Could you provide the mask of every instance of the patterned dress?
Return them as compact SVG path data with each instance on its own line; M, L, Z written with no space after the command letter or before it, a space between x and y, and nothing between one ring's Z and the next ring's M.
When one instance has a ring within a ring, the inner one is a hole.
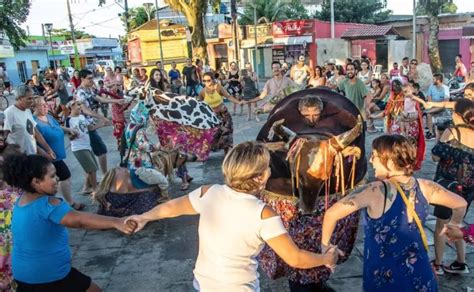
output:
M407 216L407 209L402 197L398 194L389 210L378 219L371 219L366 212L367 225L365 227L363 282L363 291L406 291L438 291L438 285L429 260L429 256L423 244L420 232L414 220L410 223ZM411 191L415 193L415 209L420 219L424 223L429 212L429 205L420 190L417 182ZM408 197L411 190L404 190Z
M4 188L0 190L0 291L12 291L10 284L13 278L11 263L12 241L11 224L13 207L16 201L20 196L21 194L19 190L5 185Z

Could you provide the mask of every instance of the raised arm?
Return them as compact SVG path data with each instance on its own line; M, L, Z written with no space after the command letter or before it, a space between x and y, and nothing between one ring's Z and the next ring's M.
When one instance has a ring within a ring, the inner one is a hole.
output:
M444 188L440 185L432 181L424 179L418 179L422 193L426 198L430 204L440 205L452 209L451 224L460 225L464 216L466 211L467 203L465 199L458 195Z
M137 226L134 232L140 231L148 222L168 218L172 218L181 216L186 215L194 215L198 214L196 210L193 207L190 200L189 195L186 195L158 205L149 211L140 215L135 215L130 217L125 220L125 223L132 221L136 222Z
M384 197L380 195L383 194L383 186L382 182L374 182L369 184L361 186L356 189L351 193L336 203L330 208L325 213L322 229L321 246L323 251L329 247L331 238L336 225L337 221L361 209L368 208L368 212L373 211L374 207L378 205L383 205L383 201Z

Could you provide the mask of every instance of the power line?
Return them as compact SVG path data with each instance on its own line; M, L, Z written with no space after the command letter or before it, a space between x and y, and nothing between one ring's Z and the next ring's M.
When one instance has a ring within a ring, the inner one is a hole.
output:
M118 18L120 17L116 16L114 17L103 21L96 23L88 21L92 24L90 25L88 25L81 28L84 29L88 27L96 26L100 26L102 24L113 20Z

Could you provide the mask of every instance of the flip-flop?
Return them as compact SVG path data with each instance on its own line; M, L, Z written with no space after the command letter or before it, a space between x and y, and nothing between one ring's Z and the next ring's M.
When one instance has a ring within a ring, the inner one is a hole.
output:
M189 189L189 183L186 183L181 185L181 189L179 190L184 191L185 191Z
M72 204L71 205L71 206L74 210L79 211L83 210L85 207L85 205L81 203L75 202Z
M193 180L195 178L188 176L187 181L189 185Z

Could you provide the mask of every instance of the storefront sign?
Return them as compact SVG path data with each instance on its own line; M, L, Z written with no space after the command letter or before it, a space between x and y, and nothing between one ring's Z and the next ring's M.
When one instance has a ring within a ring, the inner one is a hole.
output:
M12 46L11 45L7 45L3 44L5 45L0 45L0 58L9 58L14 57L14 51Z
M263 25L257 25L257 38L262 37L272 36L272 25L270 24L265 24ZM251 39L255 37L255 26L251 25L247 25L249 26L246 26L246 39Z
M277 61L281 63L282 65L285 61L285 49L283 48L274 48L272 51L272 62Z
M301 36L309 36L313 34L314 22L311 20L291 20L289 21L284 21L274 22L272 27L273 31L273 37Z
M213 21L205 24L205 31L204 29L206 39L213 39L218 38L218 22Z
M60 47L59 45L59 49L61 53L61 54L66 55L74 54L74 46L72 45L61 45Z
M92 38L91 41L93 47L111 47L113 48L118 46L118 39L110 38Z
M228 24L219 24L218 27L218 37L221 39L232 38L232 25ZM242 27L239 27L238 30L238 38L241 39L243 35L243 32Z

